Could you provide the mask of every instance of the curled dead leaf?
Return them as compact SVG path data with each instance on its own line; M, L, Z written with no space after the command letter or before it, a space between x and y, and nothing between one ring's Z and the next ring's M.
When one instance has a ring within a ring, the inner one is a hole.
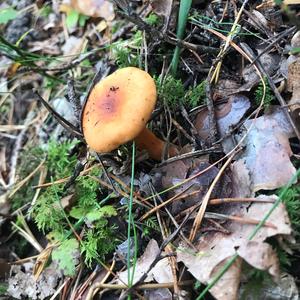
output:
M233 255L238 254L239 258L235 262L211 290L212 295L217 299L237 299L237 294L240 278L242 258L254 267L263 270L267 270L273 277L278 278L279 274L278 261L277 255L270 245L265 242L268 237L280 235L288 237L291 233L291 228L288 216L284 205L280 204L273 212L267 222L275 225L275 227L262 227L251 241L248 239L254 228L253 225L231 222L227 223L227 228L232 233L226 234L216 231L211 231L206 233L201 236L196 246L197 252L185 245L181 245L177 252L177 260L183 262L193 276L204 284L208 284L222 268ZM250 206L245 204L240 204L228 205L224 210L231 215L237 215L243 218L261 220L270 209L272 205L271 203L264 203L254 203ZM276 200L277 196L266 196L262 195L257 198L263 201L264 199L269 198Z

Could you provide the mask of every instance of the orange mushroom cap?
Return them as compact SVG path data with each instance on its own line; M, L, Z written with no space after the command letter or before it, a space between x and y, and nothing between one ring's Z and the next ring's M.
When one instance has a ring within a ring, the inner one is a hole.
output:
M82 117L82 128L85 139L90 148L100 153L109 152L117 148L121 145L132 140L142 132L146 125L155 106L157 97L155 82L151 76L146 72L137 68L131 67L127 67L116 71L95 85L90 94L83 110Z

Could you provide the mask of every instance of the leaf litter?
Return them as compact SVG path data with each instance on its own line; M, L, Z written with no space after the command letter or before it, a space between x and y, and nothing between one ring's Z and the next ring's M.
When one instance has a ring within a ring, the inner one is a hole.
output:
M51 265L42 266L34 281L33 264L13 265L8 282L8 293L15 298L46 299L66 284L66 292L62 299L79 299L83 295L100 292L102 298L116 296L111 285L125 290L120 299L129 291L142 295L147 299L195 299L198 292L184 278L192 278L205 285L209 284L235 254L239 257L209 292L217 299L236 299L243 291L244 265L267 272L277 285L268 285L284 296L289 288L281 274L280 257L270 241L282 244L293 241L293 231L286 207L281 202L251 241L249 236L279 198L273 192L287 185L296 172L299 144L285 109L289 109L294 125L299 128L299 32L287 30L281 19L274 22L268 10L282 14L275 6L247 7L239 26L233 30L240 3L226 5L194 1L186 29L187 34L182 46L179 66L182 83L175 81L169 95L163 95L150 123L154 130L177 147L179 155L156 163L138 151L136 159L134 185L134 217L138 236L126 240L126 228L132 221L126 218L131 179L128 167L131 161L129 146L102 157L107 173L89 176L88 184L77 186L76 175L81 180L85 175L79 165L72 167L76 176L69 174L55 180L71 180L70 190L57 190L51 197L60 197L58 202L49 204L50 211L63 209L64 214L51 224L53 236L60 236L56 230L64 232L64 241L51 252ZM0 102L3 107L3 122L10 126L23 124L28 109L36 112L35 126L30 123L26 140L14 130L2 129L5 148L1 153L1 187L5 192L0 200L1 221L6 227L12 211L7 184L15 170L7 171L12 167L14 140L19 139L24 147L31 141L38 140L46 150L45 142L51 137L58 142L71 137L45 110L37 113L34 99L20 110L19 104L29 98L21 89L45 87L43 95L60 115L75 125L79 122L72 110L74 100L70 92L66 98L64 83L71 74L76 80L76 88L85 94L95 72L106 74L117 67L130 65L141 66L157 77L156 85L165 85L171 54L163 50L178 43L175 37L178 8L176 1L134 1L126 8L127 1L112 1L99 0L83 1L72 0L34 5L29 1L16 5L8 0L9 8L2 25L8 41L18 43L28 51L42 55L26 65L27 53L14 50L0 57L6 65L1 72L4 94L16 94L18 98L7 105L8 96L1 96ZM257 85L264 79L266 85L268 76L279 86L287 78L287 86L280 89L287 102L286 107L273 102L259 112L256 95L263 97ZM218 51L224 43L245 49L261 66L263 76L259 76L257 65L229 50L223 60L218 83L209 81ZM100 239L111 224L119 244L111 248L123 249L116 266L112 249L104 269L100 249L111 246L95 243L94 235ZM189 238L195 217L209 192L207 207L194 239ZM86 167L84 171L96 164L86 152L83 145L72 147ZM41 172L39 182L33 183L40 190L27 203L39 203L45 178L51 188L52 174L43 177ZM191 97L190 102L167 103L168 98L176 99L171 91L183 91L187 86L190 92L184 98ZM143 290L128 290L128 265L134 283L152 283ZM222 171L225 155L231 155L236 148L241 146L226 170ZM27 237L32 234L29 228L36 228L30 211L26 229ZM106 216L99 213L107 201L114 212ZM139 257L134 266L124 258L133 256L135 246ZM96 189L85 191L91 198L80 193L95 184L92 178L99 179ZM32 22L37 14L38 5L42 5L44 16ZM213 35L210 29L223 33L227 41ZM17 74L24 77L11 86L10 80ZM198 86L206 87L200 93L191 95ZM292 287L295 279L288 275L286 280ZM117 43L123 39L129 41L124 48ZM25 8L26 13L16 14L16 9ZM95 279L101 268L101 284ZM216 135L212 137L212 125L215 121ZM39 72L26 78L28 70ZM69 285L67 275L77 279ZM88 206L92 199L97 199L96 206ZM45 55L54 58L48 65ZM298 297L294 287L292 296L286 298ZM37 238L45 242L41 237L45 232L40 232ZM39 27L43 29L43 34L38 35ZM90 264L83 260L89 255ZM65 198L69 204L60 205ZM166 246L161 253L160 243ZM4 257L5 262L13 259ZM211 191L211 185L218 179ZM12 113L8 113L11 104ZM99 50L104 45L108 48Z

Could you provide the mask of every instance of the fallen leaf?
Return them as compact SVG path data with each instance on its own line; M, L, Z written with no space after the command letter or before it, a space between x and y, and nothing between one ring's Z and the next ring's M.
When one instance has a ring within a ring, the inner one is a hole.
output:
M200 202L207 191L211 183L219 172L218 168L209 164L208 162L208 158L204 156L203 158L199 159L190 158L179 160L158 168L154 170L154 174L160 174L156 176L156 181L154 184L157 190L165 189L171 186L177 185L177 187L167 193L169 198L184 192L188 193L197 192L194 196L190 196L181 200L176 200L171 203L171 213L175 215L184 210ZM224 176L222 182L218 183L212 193L212 197L216 197L218 193L222 197L228 197L231 192L231 183L228 177ZM186 183L181 184L184 180L205 170L207 170Z
M172 294L169 289L165 288L159 288L157 289L153 289L145 290L145 298L148 300L158 300L156 299L165 300L172 300L173 298Z
M71 0L71 7L82 14L87 16L94 17L99 17L103 18L108 21L112 21L115 17L113 4L109 1L105 0L87 0L83 1L77 0Z
M73 55L79 54L81 50L83 44L83 40L82 38L78 38L74 36L70 36L65 42L61 49L62 50L64 55L67 55L71 57Z
M291 115L294 121L296 127L300 130L300 58L296 60L288 66L288 89L293 93L291 98L288 104L291 112Z
M172 11L173 1L174 0L150 0L150 3L154 13L165 18L165 20L169 20Z
M280 204L273 212L267 221L277 227L262 227L250 242L248 239L254 228L254 225L245 224L234 222L228 222L226 228L232 233L228 234L211 231L201 235L199 240L195 246L198 251L195 251L184 244L177 250L177 258L178 262L183 262L191 274L202 283L208 284L221 269L231 257L237 253L239 256L235 263L224 275L210 291L216 299L237 299L238 288L239 284L239 278L241 271L241 263L242 259L254 267L259 269L268 271L273 277L278 278L279 274L278 261L276 253L269 244L264 241L271 236L289 236L291 233L291 228L289 220L284 204ZM238 216L245 219L252 219L261 220L274 204L268 203L258 202L260 203L254 203L250 206L245 204L237 204L227 205L225 209L228 214ZM262 201L268 199L276 200L278 196L266 196L262 195L256 198Z
M257 55L253 53L251 53L253 57L255 57L261 54L261 55L258 60L262 65L263 66L265 71L271 76L272 76L279 66L280 58L279 56L272 53L263 53L264 49L265 49L265 45L259 45L259 48L257 45L256 49L257 51ZM245 83L238 89L238 92L249 91L256 85L257 85L260 80L260 78L254 66L250 64L249 64L243 69L242 73L243 77ZM247 46L246 46L249 52L253 51Z
M241 85L235 81L228 79L220 79L216 85L213 89L214 99L229 97L230 96L237 93L237 91Z
M134 273L133 284L137 282L148 270L150 266L153 262L160 251L157 242L153 239L151 239L146 248L144 253L138 260L136 264ZM143 282L150 282L155 280L159 283L168 283L173 281L172 273L168 258L164 258L157 263L147 275L147 277ZM128 279L128 271L126 270L119 273L119 277L118 282L121 284L127 283ZM132 274L132 267L129 272Z
M240 192L235 192L242 197L251 196L255 192L262 189L272 190L286 185L295 173L297 171L289 159L292 153L288 139L294 136L293 130L283 111L279 108L273 107L273 112L257 118L245 121L244 128L240 133L226 137L226 133L235 125L239 122L250 106L250 102L246 97L239 95L235 95L230 97L228 102L223 107L216 109L216 115L218 128L221 138L223 138L222 145L225 153L229 153L236 145L241 138L246 135L243 145L245 146L245 150L239 157L239 162L232 166L238 166L242 168L241 173L236 169L234 181L240 184L235 187L244 189L244 195L242 196ZM200 137L204 140L209 134L209 126L207 110L202 110L197 116L195 122L195 126ZM249 174L250 178L246 180L245 173ZM250 191L247 187L249 182Z
M240 94L229 96L229 97L226 103L216 106L215 111L219 133L221 137L225 137L226 133L237 124L243 117L250 107L250 103L249 99L245 96ZM204 140L208 138L210 130L208 112L207 107L198 113L195 120L194 124L197 130L198 135ZM230 137L223 141L222 145L225 149L225 152L228 152L232 149L232 138ZM226 151L226 148L231 148L229 149Z
M283 111L281 109L277 109L271 114L262 116L256 119L247 121L243 124L247 130L251 129L248 133L245 140L245 151L241 154L240 159L245 162L251 178L252 184L252 190L255 192L262 189L271 190L281 187L287 184L294 174L295 174L296 170L290 160L292 153L288 139L294 135L293 130Z
M233 189L231 197L240 198L246 197L244 198L253 197L254 193L251 188L251 181L249 169L247 167L244 160L239 160L237 161L232 163L230 168L231 168L232 189Z

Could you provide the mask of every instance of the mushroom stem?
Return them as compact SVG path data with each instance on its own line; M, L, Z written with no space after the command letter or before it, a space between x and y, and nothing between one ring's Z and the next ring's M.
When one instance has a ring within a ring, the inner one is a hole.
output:
M147 150L148 153L151 158L155 160L161 160L165 146L166 146L166 142L163 141L155 136L150 130L145 127L139 135L134 139L136 143L138 148L141 150ZM178 153L177 148L173 145L169 145L168 153L170 158L171 157L176 156Z

